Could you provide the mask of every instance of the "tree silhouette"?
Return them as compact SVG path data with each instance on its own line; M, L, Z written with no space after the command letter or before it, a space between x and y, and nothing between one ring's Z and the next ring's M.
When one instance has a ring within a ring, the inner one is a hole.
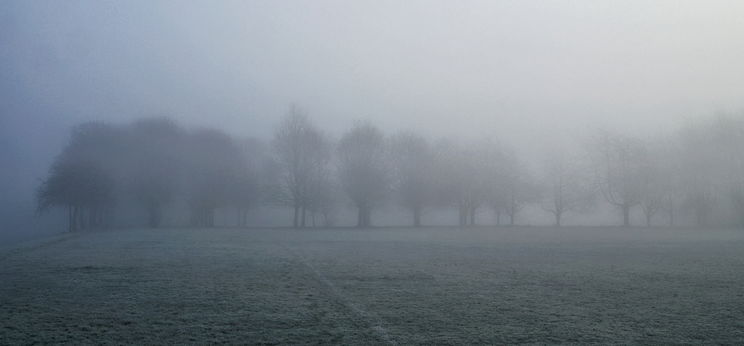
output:
M338 143L339 175L344 189L358 210L357 221L357 227L371 227L371 213L374 207L385 197L388 187L388 170L386 166L384 134L371 124L358 124L345 134Z

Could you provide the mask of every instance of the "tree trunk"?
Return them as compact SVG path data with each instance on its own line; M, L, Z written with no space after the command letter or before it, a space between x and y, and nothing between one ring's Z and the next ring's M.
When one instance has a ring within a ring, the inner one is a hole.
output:
M210 227L214 227L214 218L215 210L212 208L210 208L206 210L206 226L212 228Z
M68 207L68 230L69 232L73 232L74 230L74 222L73 211L73 207L74 206L70 205Z
M77 231L79 228L79 221L78 223L79 215L79 207L77 206L76 205L73 209L72 225L72 229L73 231Z
M293 227L294 228L298 228L299 222L299 207L300 206L296 205L294 207Z
M364 219L364 227L371 227L371 208L367 207L365 208Z
M671 208L670 207L669 214L669 226L672 227L675 225L675 217L674 210Z
M301 222L300 226L301 228L305 228L306 226L306 207L304 206L302 206L301 211Z
M421 225L421 207L419 206L415 206L413 209L413 226L416 227L420 227Z
M83 230L85 229L84 216L84 207L78 207L76 218L76 229L79 230Z
M467 222L467 207L463 204L462 203L459 207L459 215L458 213L459 219L459 226L464 227L462 226L466 226Z
M329 210L325 209L321 211L321 213L323 220L323 225L324 227L328 227L332 226L333 222L332 218L331 213Z
M561 227L561 221L562 213L560 212L556 212L555 215L555 223L556 227Z
M470 222L470 226L475 226L476 224L476 208L474 207L470 207L469 210Z
M648 227L652 226L651 225L652 214L651 213L647 213L645 214L646 218L646 226Z
M510 197L510 210L509 214L510 218L510 226L514 226L515 224L515 218L517 211L517 206L515 198L515 194L513 190Z
M77 229L80 230L84 230L85 228L85 220L84 222L85 208L83 207L78 207L78 212L76 216L77 222Z
M623 218L623 226L628 227L630 226L630 206L626 204L624 204L620 207L622 208Z
M512 205L509 209L507 213L509 216L509 224L510 226L514 226L515 224L516 208Z

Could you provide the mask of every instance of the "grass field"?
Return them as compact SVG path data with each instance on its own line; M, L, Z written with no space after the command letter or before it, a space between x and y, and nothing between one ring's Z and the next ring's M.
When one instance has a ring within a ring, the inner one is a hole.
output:
M535 228L467 229L431 228L424 229L318 230L246 230L224 229L184 230L135 230L65 235L0 253L0 344L71 343L182 344L216 342L262 344L326 344L619 343L744 343L744 232L732 230L636 229L608 228Z

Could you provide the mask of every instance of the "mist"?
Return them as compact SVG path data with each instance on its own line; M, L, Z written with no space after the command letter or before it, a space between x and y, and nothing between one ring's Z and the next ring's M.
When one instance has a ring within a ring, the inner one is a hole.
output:
M742 1L292 1L98 1L0 0L0 343L231 344L657 344L742 344L744 236L744 6Z
M33 219L33 193L75 125L89 120L118 124L149 116L167 116L187 126L222 129L232 136L269 139L290 104L299 104L322 130L337 137L357 121L368 121L389 133L408 129L430 137L481 138L490 136L510 144L534 169L547 143L588 136L602 128L644 137L670 134L691 122L723 112L740 114L744 50L740 42L744 26L738 18L743 6L737 2L712 2L703 6L694 2L617 3L469 2L462 3L398 2L221 2L34 2L6 1L2 5L0 63L2 103L3 206L5 219ZM4 234L18 231L15 223L2 229Z

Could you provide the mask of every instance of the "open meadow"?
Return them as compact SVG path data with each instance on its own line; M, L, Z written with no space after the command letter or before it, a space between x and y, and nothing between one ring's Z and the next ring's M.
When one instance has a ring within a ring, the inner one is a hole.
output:
M200 229L122 230L61 235L0 252L0 344L63 343L187 344L219 342L249 344L467 344L536 343L713 343L742 344L744 335L744 232L736 230L517 227L513 228L333 229L318 230L258 229Z

